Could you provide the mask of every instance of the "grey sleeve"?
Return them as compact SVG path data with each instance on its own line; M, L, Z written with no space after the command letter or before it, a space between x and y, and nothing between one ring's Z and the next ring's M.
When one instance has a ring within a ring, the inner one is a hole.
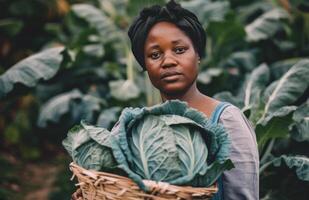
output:
M222 177L223 183L223 194L224 200L259 200L259 158L256 139L255 133L250 123L238 108L234 106L228 106L223 112L220 117L219 122L222 123L229 135L231 140L231 150L230 157L233 162L235 166L232 170L224 172Z

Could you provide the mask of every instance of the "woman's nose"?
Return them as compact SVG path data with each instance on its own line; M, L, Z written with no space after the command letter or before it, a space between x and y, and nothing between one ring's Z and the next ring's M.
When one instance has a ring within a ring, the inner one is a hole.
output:
M171 55L165 55L163 60L162 65L163 68L175 66L177 65L177 60Z

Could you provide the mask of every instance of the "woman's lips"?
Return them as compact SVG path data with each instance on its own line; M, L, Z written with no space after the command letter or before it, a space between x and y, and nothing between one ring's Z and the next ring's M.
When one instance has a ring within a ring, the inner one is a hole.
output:
M178 79L180 75L183 75L179 72L175 71L165 71L167 72L163 72L160 77L162 80L169 81L174 81Z

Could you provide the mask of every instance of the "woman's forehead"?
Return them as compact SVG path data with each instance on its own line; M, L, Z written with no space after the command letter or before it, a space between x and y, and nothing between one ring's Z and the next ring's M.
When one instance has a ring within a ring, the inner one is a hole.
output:
M157 42L163 41L168 42L172 44L176 44L190 41L189 37L179 28L174 24L169 22L159 22L152 27L149 32L146 39L146 45L148 46L152 46L156 45Z
M153 26L149 31L148 34L148 36L156 37L157 36L161 37L162 35L167 36L168 36L167 33L178 35L182 35L186 36L184 32L178 27L174 24L170 22L165 22L159 22L154 25Z

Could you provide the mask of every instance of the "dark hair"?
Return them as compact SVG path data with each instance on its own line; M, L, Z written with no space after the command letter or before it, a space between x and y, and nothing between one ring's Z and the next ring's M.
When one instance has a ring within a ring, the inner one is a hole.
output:
M171 0L164 6L155 5L148 8L144 8L137 17L131 25L128 31L128 35L130 39L131 43L131 48L134 55L136 59L145 71L144 51L144 47L147 36L152 26L159 22L164 21L170 22L174 24L184 32L191 40L195 49L198 53L201 59L205 53L206 38L206 34L204 29L197 17L197 16L188 10L181 7L181 5L177 3L173 0Z

